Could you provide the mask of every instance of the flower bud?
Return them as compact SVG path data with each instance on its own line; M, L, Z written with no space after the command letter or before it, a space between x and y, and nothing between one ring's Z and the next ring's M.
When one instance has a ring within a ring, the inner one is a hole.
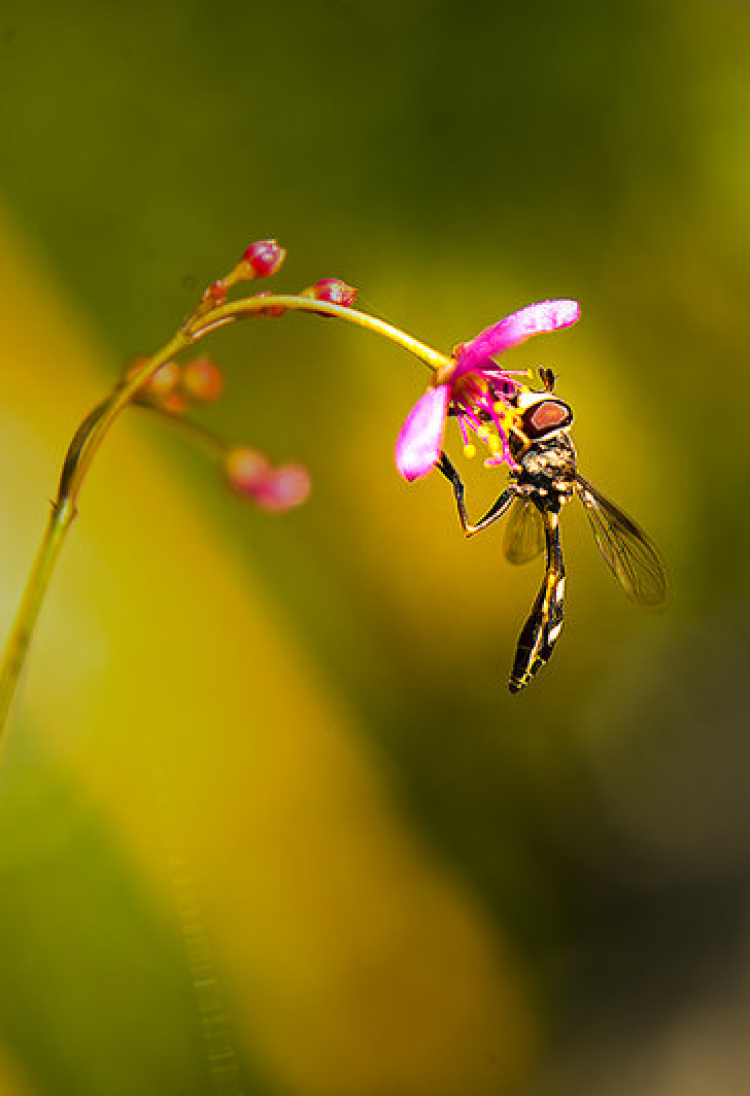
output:
M185 413L188 409L188 400L185 394L179 390L174 390L153 401L161 410L170 414L179 415Z
M273 512L282 512L298 506L308 498L311 488L311 480L307 469L300 465L290 464L273 470L271 474L259 487L254 496L256 501L263 509Z
M187 364L184 368L181 386L184 393L191 399L200 403L210 403L219 398L223 388L223 378L222 374L215 364L207 357L200 357Z
M225 471L229 484L238 494L253 501L264 510L271 512L282 512L303 503L310 493L310 478L306 469L300 465L286 465L275 469L262 453L247 447L240 447L230 451L225 458Z
M319 281L302 291L301 296L346 307L351 306L355 300L358 290L339 279L327 278Z
M218 279L207 288L203 295L202 302L207 306L219 306L225 302L228 292L229 286L226 279Z
M271 472L270 462L259 452L248 447L238 447L230 451L225 458L225 473L231 487L242 496L254 498L259 489Z
M168 361L160 366L152 376L141 387L139 394L152 400L159 402L175 391L181 381L182 371L181 367L174 361ZM141 367L143 363L142 359L129 370L128 376L132 375L134 371Z
M270 277L280 269L286 257L287 251L273 239L253 242L244 252L243 261L249 267L250 277Z

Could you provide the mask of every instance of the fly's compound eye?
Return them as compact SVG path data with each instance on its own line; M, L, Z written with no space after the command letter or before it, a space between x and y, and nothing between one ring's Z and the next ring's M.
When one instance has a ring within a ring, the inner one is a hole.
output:
M568 405L559 400L546 398L539 401L526 409L522 416L523 430L530 441L535 441L570 425L573 418L572 412Z

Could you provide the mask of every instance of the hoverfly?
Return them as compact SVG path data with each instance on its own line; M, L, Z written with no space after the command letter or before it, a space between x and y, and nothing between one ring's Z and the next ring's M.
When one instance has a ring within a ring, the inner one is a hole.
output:
M555 377L550 369L540 369L543 391L520 390L510 400L516 412L508 437L511 453L516 463L509 483L484 516L475 524L470 523L464 501L465 485L444 451L436 465L452 485L462 527L467 536L480 532L511 510L503 544L506 557L512 564L524 564L546 551L546 573L532 610L520 633L509 683L511 693L517 693L529 683L550 657L562 627L565 584L565 575L558 522L562 506L576 494L583 504L601 554L629 598L639 605L656 607L665 600L668 582L658 551L643 530L618 507L601 494L578 473L575 449L569 433L573 417L570 407L554 394Z

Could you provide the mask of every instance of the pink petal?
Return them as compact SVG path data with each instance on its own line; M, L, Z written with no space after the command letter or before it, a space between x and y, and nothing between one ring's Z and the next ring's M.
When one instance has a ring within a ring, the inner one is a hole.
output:
M579 319L580 307L575 300L559 299L532 304L506 317L494 325L484 330L472 340L462 345L458 353L458 364L452 379L483 366L492 357L524 341L530 336L542 333L549 333L572 325Z
M441 385L427 391L412 408L401 429L395 446L395 458L397 467L402 476L410 482L428 474L439 458L442 446L442 440L450 393L448 386Z

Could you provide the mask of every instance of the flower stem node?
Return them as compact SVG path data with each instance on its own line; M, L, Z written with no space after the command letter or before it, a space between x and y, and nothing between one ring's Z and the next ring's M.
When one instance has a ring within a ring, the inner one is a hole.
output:
M285 313L286 309L280 305L273 305L259 311L257 314L260 315L274 317L280 317ZM270 290L264 290L253 295L254 298L270 297L274 295Z
M303 466L294 464L274 467L263 454L249 447L239 447L231 450L226 455L224 469L229 484L239 495L254 502L261 508L270 512L281 512L294 508L306 500L310 493L311 483L309 474Z

